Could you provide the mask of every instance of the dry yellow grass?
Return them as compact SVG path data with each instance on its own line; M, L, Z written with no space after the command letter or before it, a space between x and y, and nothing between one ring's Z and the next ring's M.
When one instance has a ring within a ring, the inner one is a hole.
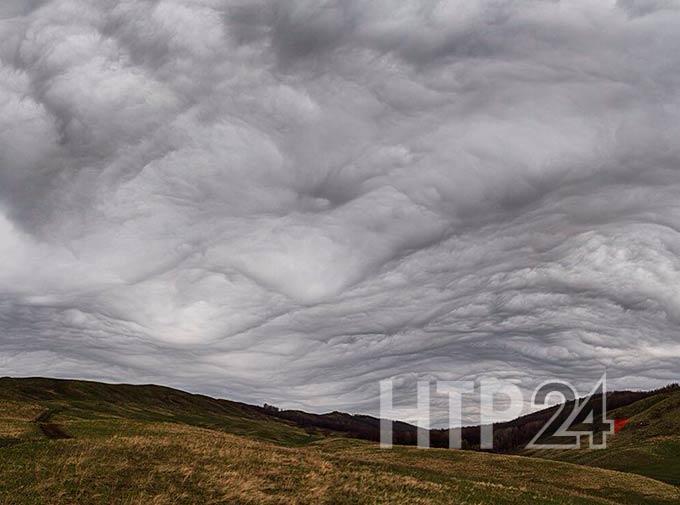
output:
M119 420L68 421L63 426L77 438L66 440L32 440L2 448L0 463L0 504L79 504L173 505L178 504L457 504L614 504L680 504L680 489L639 476L554 462L467 452L405 448L382 450L374 444L344 439L329 439L303 447L286 447L212 430L177 424Z
M36 426L30 422L45 410L45 409L39 405L26 403L0 400L0 435L0 439L9 440L19 438L26 438L37 433Z

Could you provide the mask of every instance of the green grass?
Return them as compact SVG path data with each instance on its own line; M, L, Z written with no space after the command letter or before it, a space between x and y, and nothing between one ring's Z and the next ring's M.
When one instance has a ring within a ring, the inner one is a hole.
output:
M629 418L629 423L619 433L610 437L606 449L596 450L583 449L575 451L525 451L523 454L639 474L676 485L680 485L680 391L675 390L645 399L609 413L609 418Z
M35 378L17 379L0 377L0 401L16 401L38 405L38 413L47 410L53 411L50 421L65 423L75 420L102 420L119 418L152 422L174 422L200 427L211 428L290 446L303 445L319 439L320 435L308 432L291 423L268 415L256 407L226 400L220 400L201 395L192 394L166 387L151 385L106 384L87 381Z
M591 504L668 505L680 503L680 488L641 476L541 459L461 451L400 447L383 451L375 444L351 439L310 434L246 406L152 386L135 387L37 380L19 381L0 380L0 442L0 470L0 504L14 505L177 504L397 504L526 505L530 504L581 505ZM46 417L74 438L48 439L38 425ZM51 416L41 415L51 409Z

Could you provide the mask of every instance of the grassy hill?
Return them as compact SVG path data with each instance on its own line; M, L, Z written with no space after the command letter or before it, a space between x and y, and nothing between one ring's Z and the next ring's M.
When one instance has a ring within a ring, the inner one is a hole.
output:
M300 445L318 439L319 435L310 434L312 429L304 430L290 422L272 417L261 407L189 393L162 386L147 385L107 384L88 381L35 378L18 379L3 377L0 381L0 409L6 410L13 406L34 406L52 423L70 424L91 420L124 419L146 422L172 422L219 430L287 445ZM0 435L0 447L4 443Z
M600 450L583 449L576 451L523 451L521 454L635 473L680 486L680 389L676 386L658 391L653 395L624 407L611 411L607 417L629 420L620 432L610 438L606 449Z
M374 443L307 431L267 413L265 409L156 386L112 385L81 381L2 378L0 384L0 504L193 504L197 503L346 504L412 504L416 503L505 504L680 504L680 488L637 475L532 458L461 451L402 447L381 451Z

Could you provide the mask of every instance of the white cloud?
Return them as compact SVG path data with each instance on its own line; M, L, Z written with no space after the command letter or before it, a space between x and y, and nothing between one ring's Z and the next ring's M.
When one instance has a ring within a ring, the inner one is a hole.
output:
M310 408L376 411L377 380L395 375L407 389L420 374L453 380L490 372L517 380L525 389L553 375L587 385L607 366L613 385L649 387L677 380L680 302L677 286L680 214L677 203L680 59L677 55L680 17L674 2L494 1L424 3L387 1L269 2L206 0L57 0L5 3L0 11L0 295L0 374L55 375L166 383L250 401L271 401Z

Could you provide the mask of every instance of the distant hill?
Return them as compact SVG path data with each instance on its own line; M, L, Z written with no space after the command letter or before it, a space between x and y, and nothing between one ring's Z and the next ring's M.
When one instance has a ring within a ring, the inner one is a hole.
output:
M541 504L582 505L590 504L671 505L680 503L680 488L645 477L544 459L466 451L433 449L425 451L405 446L383 451L374 443L339 436L319 422L307 430L262 408L191 394L159 386L114 385L83 381L1 378L0 391L0 504L22 505L243 504L428 504L527 505ZM666 416L663 403L655 403L661 420L642 426L652 438L665 429ZM347 416L330 414L322 419ZM363 416L349 416L360 423Z
M380 418L363 415L354 415L338 412L318 415L295 410L281 410L269 407L268 412L272 415L295 423L303 427L321 428L347 434L353 437L378 442L380 435ZM559 406L555 406L523 416L513 420L494 424L494 452L513 453L523 448L536 434L554 414ZM619 391L607 393L607 404L610 411L624 407L646 399L656 397L678 387L673 386L659 390L645 392ZM393 426L394 443L404 445L417 445L417 426L402 422L395 422ZM480 426L469 426L460 429L463 449L480 449ZM444 429L435 429L430 431L430 442L432 447L447 448L449 443L449 432ZM564 409L563 418L571 409ZM601 397L597 395L592 398L596 401ZM571 405L575 402L571 401L566 404Z

